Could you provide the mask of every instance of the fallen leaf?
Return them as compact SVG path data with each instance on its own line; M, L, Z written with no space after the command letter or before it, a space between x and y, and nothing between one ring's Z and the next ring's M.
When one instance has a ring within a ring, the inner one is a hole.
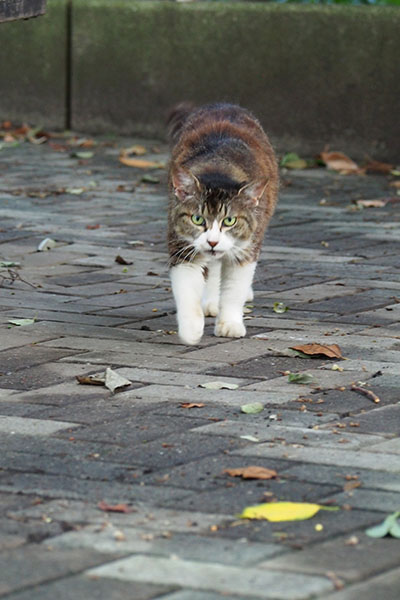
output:
M257 466L247 466L247 467L228 469L226 469L222 472L234 477L241 477L244 479L259 479L266 480L278 477L277 476L277 472L275 470Z
M65 191L66 193L74 195L81 195L85 190L85 188L66 188Z
M308 164L306 160L299 157L299 155L295 153L286 153L280 162L280 166L291 169L303 169L307 168Z
M307 384L312 382L313 380L313 376L309 374L305 373L290 373L288 376L288 381L289 383L302 384Z
M386 205L390 199L388 198L383 198L381 199L359 200L356 201L356 205L360 207L367 208L380 208L386 206Z
M124 155L120 155L119 160L121 163L127 166L132 167L143 169L150 169L152 168L157 169L161 169L165 168L164 163L157 162L143 159L131 158Z
M261 441L256 437L251 435L242 435L241 434L240 439L242 439L253 442L257 442Z
M125 265L129 265L133 264L133 261L129 261L123 258L122 256L118 255L115 258L115 262L117 262L119 264Z
M104 374L97 374L93 375L90 375L76 376L78 383L85 385L100 385L104 386L105 384L105 378Z
M322 160L325 164L327 168L332 170L337 171L342 174L364 174L365 170L360 168L355 162L342 152L322 152L320 156Z
M13 325L18 326L26 326L35 323L35 318L25 318L21 319L9 319L7 322Z
M105 372L105 385L110 391L115 392L115 390L126 387L131 385L131 381L125 378L114 371L110 368L107 368Z
M283 304L285 303L279 302L275 302L273 305L273 310L274 312L279 314L284 313L289 309L288 307Z
M146 183L152 184L156 184L160 183L160 179L149 174L146 174L141 177L141 182Z
M215 381L213 382L207 382L199 385L198 387L214 390L226 389L233 390L239 388L238 384L231 383L220 381Z
M400 517L400 511L398 511L393 513L386 517L384 521L378 525L367 529L365 532L369 537L377 538L381 538L387 535L400 539L400 526L398 522L398 518Z
M205 406L205 404L203 403L193 403L187 402L185 403L181 403L180 406L182 408L188 409L197 408L201 408Z
M94 224L92 225L86 225L86 229L91 230L95 230L100 228L100 224Z
M140 240L132 240L127 242L129 243L127 244L134 246L142 246L146 243Z
M389 185L396 188L396 189L400 189L400 181L396 180L398 181L393 181L389 183Z
M366 164L365 163L365 168L367 172L386 174L390 174L393 169L393 165L386 163L385 163L371 159L370 158Z
M255 403L251 403L247 404L241 406L241 412L248 414L255 414L260 412L264 409L264 405L262 403L256 402Z
M362 484L362 482L358 480L349 480L351 481L347 481L343 488L344 491L348 492L361 486Z
M305 520L311 518L320 510L339 510L339 507L329 507L311 503L293 502L273 502L246 507L239 516L239 518L248 519L264 519L273 522L300 520Z
M337 344L325 345L315 343L308 344L289 347L292 349L300 352L306 355L317 356L324 356L330 358L334 358L339 359L343 358L340 348Z
M112 505L104 501L100 501L97 505L97 507L101 510L109 512L130 513L134 511L134 509L126 504L124 503L120 503Z
M143 155L147 153L147 149L144 146L140 145L134 145L128 148L122 149L120 154L124 156L135 155L140 156L138 155Z
M72 158L87 159L89 159L93 157L94 155L94 153L90 151L80 151L76 152L73 152L71 155Z
M0 261L0 268L10 268L20 266L20 263L15 262L11 261Z
M37 248L38 253L39 252L48 251L53 248L57 245L56 241L50 238L44 238L39 244Z

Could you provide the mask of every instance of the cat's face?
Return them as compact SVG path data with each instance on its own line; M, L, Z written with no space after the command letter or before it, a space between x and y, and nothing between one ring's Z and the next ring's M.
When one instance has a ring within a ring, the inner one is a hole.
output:
M252 236L257 226L257 202L252 190L249 197L249 190L237 189L224 194L213 192L192 179L183 186L174 186L175 197L176 201L173 213L175 235L194 248L193 256L200 255L209 259L217 259L227 256L234 260L240 260L244 259L246 252L252 241Z
M177 216L176 231L179 236L192 245L197 254L201 254L210 258L220 258L225 255L238 256L243 252L250 242L252 230L252 220L245 215L243 209L238 202L218 202L216 207L210 202L200 201L190 201L184 204Z

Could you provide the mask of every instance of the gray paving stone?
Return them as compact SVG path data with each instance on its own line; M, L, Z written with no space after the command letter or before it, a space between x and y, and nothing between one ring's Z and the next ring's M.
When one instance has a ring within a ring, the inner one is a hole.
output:
M375 600L378 598L382 598L382 600L397 600L400 593L400 569L397 568L377 576L359 584L347 588L329 596L329 600L359 600L359 598L363 598L365 600Z
M385 471L396 474L400 472L400 464L396 455L347 450L327 449L320 448L317 453L314 448L272 447L267 443L253 445L239 450L235 450L234 453L244 456L255 456L269 458L277 458L301 462L319 463L329 465L336 465L342 467L364 468L376 471Z
M90 497L94 503L104 500L115 503L124 502L131 502L145 501L150 494L153 503L163 505L165 501L165 491L159 486L148 486L129 483L123 484L112 481L86 480L62 475L41 475L29 473L13 473L0 475L0 491L10 492L14 490L20 493L34 494L50 498L65 498L77 500ZM172 487L167 494L173 505L177 499L190 493L186 490Z
M31 436L44 436L49 435L64 429L70 429L76 426L76 423L57 421L43 420L0 415L0 431L4 433L16 434Z
M0 288L0 353L10 366L0 377L0 412L9 424L33 421L53 427L59 422L79 425L43 435L3 432L0 441L0 537L3 551L22 552L16 567L54 543L54 553L63 552L63 569L35 565L39 577L11 594L17 600L88 598L199 600L309 597L328 598L383 597L396 587L390 571L380 594L374 569L389 569L396 558L387 539L360 549L360 562L345 559L358 549L347 545L342 554L340 542L355 534L363 541L363 531L398 505L399 485L397 416L400 358L399 293L399 225L395 206L353 213L347 212L348 199L387 196L387 177L344 177L319 169L282 174L292 185L282 186L280 202L263 248L256 275L254 308L246 320L249 335L240 341L214 337L212 319L207 319L206 334L197 348L183 347L176 334L176 315L167 272L165 195L166 173L160 171L160 186L140 184L141 172L119 166L119 150L139 140L97 140L93 157L87 165L43 145L24 144L4 152L2 159L0 256L23 263L18 273L36 289L18 279ZM195 588L110 579L90 579L75 568L78 556L91 557L97 542L107 554L97 565L116 559L122 542L109 533L126 532L126 547L148 567L149 582L165 563L172 578L177 559L184 563L195 580L207 559L213 573L235 569L228 587L210 589L197 581ZM271 497L340 502L344 507L338 512L320 511L313 520L282 523L238 520L234 516L247 503ZM340 362L344 372L332 371L330 361L289 357L289 346L309 342L338 343L347 360ZM133 381L130 388L114 395L103 388L77 385L75 375L103 371L109 365ZM279 478L271 481L242 481L221 471L250 464L276 468ZM324 572L326 563L366 580L336 593ZM277 578L275 588L249 582L252 571L265 577L265 569L253 568L260 562L281 559L283 567L266 574ZM300 564L295 587L288 587L284 555L300 561L300 556L316 556L304 567ZM312 386L292 386L279 371L311 371L317 383ZM134 504L135 513L122 514L101 511L96 506L98 499ZM349 390L349 383L360 380L382 398L379 405ZM238 390L214 392L196 387L217 378L240 384ZM252 398L266 405L260 414L241 414L240 405ZM8 318L35 316L38 320L30 327L8 329ZM49 253L36 253L38 242L50 235L60 246ZM87 189L81 196L58 192L72 183ZM309 588L308 568L322 569L310 577L330 586ZM361 486L345 493L346 477L358 477ZM282 315L273 312L274 301L284 301L291 309ZM185 410L180 402L204 402L203 408ZM113 262L118 253L134 262L126 267ZM255 435L261 443L244 440L240 435ZM129 240L144 240L145 246L129 246Z
M0 555L2 577L0 584L0 594L5 595L21 590L29 586L34 586L44 582L53 580L57 577L61 577L81 572L91 566L104 563L109 556L92 551L68 550L54 550L43 547L28 546L23 548L18 548L4 552Z
M386 513L391 513L397 511L400 503L400 493L391 491L374 490L358 488L353 490L336 494L334 500L339 504L347 504L355 508L380 511ZM397 481L400 479L398 476Z
M198 589L213 590L230 593L249 594L255 597L299 600L332 589L332 584L327 578L286 574L283 582L281 573L267 573L260 570L247 568L244 572L238 568L176 559L154 558L138 555L133 557L121 560L96 569L92 569L87 573L101 577L109 577L129 581L160 582Z
M347 481L345 476L357 477L364 488L400 492L400 478L389 472L381 471L372 471L367 468L363 469L350 467L332 466L318 464L308 463L294 466L285 469L284 477L290 478L295 478L301 481L317 481L323 483L334 484L343 487Z
M13 600L54 600L55 596L59 600L76 600L78 599L103 600L107 597L107 600L151 600L159 597L160 593L164 599L166 594L171 590L171 586L156 585L133 582L126 582L109 579L102 579L100 580L81 575L64 578L20 592L13 594Z
M345 443L347 448L352 449L368 447L372 444L377 444L384 439L377 436L372 436L364 434L358 435L354 433L341 432L341 435L336 435L331 431L320 429L315 430L300 426L282 419L283 425L276 425L274 421L269 424L260 424L256 425L246 424L243 420L239 423L234 421L225 420L219 423L208 424L196 428L197 433L207 433L211 435L223 435L236 436L239 438L244 435L252 435L260 442L270 441L270 447L279 446L289 447L294 445L294 447L305 446L316 446L320 448L336 448L341 449Z
M51 539L51 545L55 548L89 548L106 554L147 554L153 556L173 556L186 560L195 560L202 561L207 556L207 561L222 564L252 566L260 561L282 553L286 550L277 544L250 542L245 539L233 540L191 535L190 533L173 533L166 531L155 534L145 529L126 527L119 529L111 525L101 529L97 526L90 526L77 531L68 532ZM121 530L123 535L118 535Z
M96 371L100 370L99 365L94 366L87 363L83 364L76 363L70 365L66 363L50 361L38 366L25 369L21 369L9 375L4 375L1 377L0 384L3 388L10 388L16 390L32 390L52 385L56 385L68 380L75 379L77 375L91 374ZM104 370L109 365L102 365Z
M356 536L359 541L354 545L346 543L350 536L339 537L308 548L278 557L272 558L258 565L259 568L320 575L326 575L328 571L334 572L338 578L348 582L362 581L367 578L398 566L400 559L400 548L392 543L390 538L372 539L361 532Z

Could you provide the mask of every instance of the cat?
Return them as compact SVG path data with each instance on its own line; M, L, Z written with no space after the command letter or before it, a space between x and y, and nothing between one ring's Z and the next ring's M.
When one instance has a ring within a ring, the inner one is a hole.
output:
M244 302L253 300L252 282L265 230L273 214L277 200L279 179L277 161L271 145L259 122L248 110L232 104L213 104L195 108L187 104L177 106L170 116L169 129L172 145L168 176L169 196L168 225L168 242L171 284L176 305L179 337L184 344L197 345L203 335L205 316L216 316L215 336L238 338L245 336L246 330L243 321Z

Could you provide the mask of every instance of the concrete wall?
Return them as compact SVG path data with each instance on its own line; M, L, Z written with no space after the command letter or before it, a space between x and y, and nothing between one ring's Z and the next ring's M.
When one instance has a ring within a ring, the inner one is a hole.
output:
M0 23L0 120L25 121L35 125L44 125L48 127L65 128L66 102L67 34L66 0L49 0L47 4L47 14L34 19Z
M357 157L368 153L377 158L398 160L400 155L400 135L399 102L400 10L396 8L284 5L243 2L239 3L209 2L183 4L165 1L101 0L72 0L72 60L70 106L72 127L86 131L132 133L155 136L163 135L165 114L175 102L186 99L200 103L219 100L238 102L255 112L279 148L308 154L320 151L326 144L346 151ZM48 47L48 64L61 61L61 46L54 47L55 21L62 12L62 0L49 0L49 15L31 23L32 32L27 49L32 61L34 53ZM42 63L38 69L44 85L32 88L36 109L42 93L45 119L56 113L51 73L55 76L55 86L62 85L50 66L45 80ZM13 93L13 115L29 115L24 88L18 81ZM13 38L13 61L21 60L22 46ZM0 118L10 118L5 102L0 98ZM3 26L0 30L0 47L3 48Z

